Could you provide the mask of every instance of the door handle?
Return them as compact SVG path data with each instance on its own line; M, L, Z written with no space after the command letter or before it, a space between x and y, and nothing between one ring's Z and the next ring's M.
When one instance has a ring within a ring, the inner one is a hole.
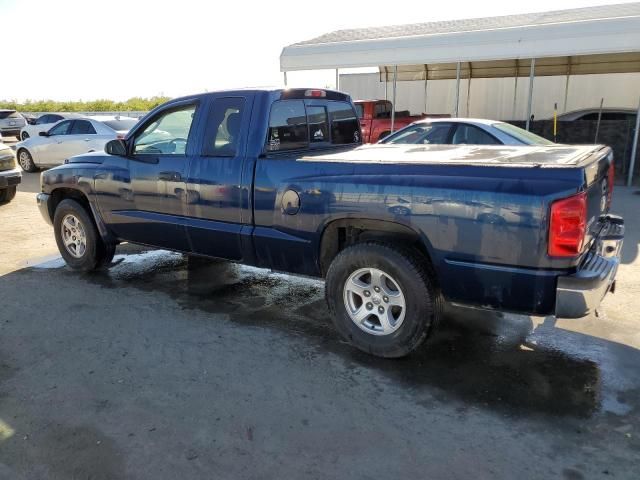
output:
M159 172L159 180L168 181L181 181L182 179L180 172L170 171Z
M88 138L84 139L85 142L89 142L90 140L91 139Z

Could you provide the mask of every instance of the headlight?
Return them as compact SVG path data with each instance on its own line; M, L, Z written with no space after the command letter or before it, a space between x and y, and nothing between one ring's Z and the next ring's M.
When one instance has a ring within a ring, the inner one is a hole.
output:
M8 149L2 149L0 152L0 170L8 170L16 168L16 163L15 156L12 150Z

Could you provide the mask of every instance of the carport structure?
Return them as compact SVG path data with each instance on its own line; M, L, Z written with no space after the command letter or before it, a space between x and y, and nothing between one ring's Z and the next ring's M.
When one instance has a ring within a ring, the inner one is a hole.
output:
M280 59L280 67L286 79L287 72L305 70L335 69L337 86L339 68L375 67L379 69L381 81L393 83L392 129L395 121L395 103L397 81L424 80L426 86L430 80L456 79L455 98L452 113L458 117L461 79L469 79L468 88L473 78L514 78L517 87L518 78L528 77L527 129L530 121L535 76L565 76L565 105L570 86L570 80L573 75L627 73L640 72L640 3L622 4L529 14L334 31L316 38L284 47ZM637 150L640 115L637 114L628 180L630 185ZM638 97L640 103L640 85L638 85Z

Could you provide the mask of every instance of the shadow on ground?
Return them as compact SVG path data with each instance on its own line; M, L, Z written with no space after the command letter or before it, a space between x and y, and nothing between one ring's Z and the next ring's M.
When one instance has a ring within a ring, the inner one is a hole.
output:
M186 312L193 309L215 313L226 313L235 324L253 327L272 328L304 339L296 355L311 357L331 352L340 356L354 369L364 367L381 372L391 380L405 385L407 391L427 407L434 401L450 401L452 396L461 402L460 413L476 407L491 409L507 414L531 414L540 413L559 416L588 417L601 410L603 405L602 364L617 356L624 358L629 365L640 365L640 350L607 340L556 328L551 318L534 329L530 317L487 313L482 311L448 309L445 321L422 349L407 358L395 360L379 359L360 352L340 340L332 325L323 297L323 284L315 279L298 278L229 263L183 257L179 254L159 251L117 255L116 264L107 272L86 276L88 281L106 288L131 287L146 291L163 292L179 303ZM616 398L607 401L623 413L638 409L638 400L608 392ZM78 275L65 269L64 275ZM315 344L311 349L308 342Z

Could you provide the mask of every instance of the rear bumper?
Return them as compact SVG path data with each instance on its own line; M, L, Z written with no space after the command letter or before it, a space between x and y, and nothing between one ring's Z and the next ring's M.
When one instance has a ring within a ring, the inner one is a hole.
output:
M36 197L37 205L44 220L50 225L52 225L52 220L50 216L49 209L49 203L50 195L45 193L39 193Z
M571 275L558 277L557 283L555 315L560 318L580 318L593 312L600 304L606 293L615 288L615 278L620 261L620 257L624 236L624 222L621 217L610 215L606 224L595 246L585 257L576 272Z
M13 186L18 185L21 181L22 175L20 169L16 168L15 169L4 171L0 171L0 188L4 188Z
M20 135L20 134L22 127L12 127L8 128L0 128L0 133L4 136L15 136Z

